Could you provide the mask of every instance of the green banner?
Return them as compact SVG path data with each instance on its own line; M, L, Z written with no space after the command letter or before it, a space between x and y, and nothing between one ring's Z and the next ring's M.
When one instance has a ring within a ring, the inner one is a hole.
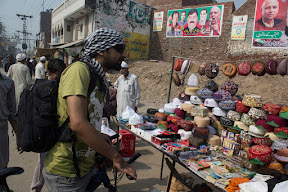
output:
M254 31L254 38L257 39L278 39L282 36L282 32L280 31Z

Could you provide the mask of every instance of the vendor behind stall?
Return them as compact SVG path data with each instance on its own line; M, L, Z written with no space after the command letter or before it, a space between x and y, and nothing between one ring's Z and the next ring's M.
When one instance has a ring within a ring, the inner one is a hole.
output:
M117 91L117 116L120 117L125 108L128 106L135 110L135 112L137 112L137 108L139 104L140 98L140 89L137 76L129 72L127 63L123 61L121 65L121 69L120 71L122 75L118 77L118 78L114 84L114 87Z

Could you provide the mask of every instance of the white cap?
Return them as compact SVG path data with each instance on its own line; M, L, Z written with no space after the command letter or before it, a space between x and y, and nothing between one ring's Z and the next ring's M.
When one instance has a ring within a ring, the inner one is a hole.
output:
M43 57L40 57L40 61L46 61L46 57L45 56L41 56Z
M202 99L200 99L196 96L190 96L190 102L193 104L202 104L204 103L200 100Z
M188 72L190 67L191 61L189 60L185 60L182 65L181 68L181 70L182 74L186 75Z
M212 110L212 114L216 116L219 116L226 117L227 113L227 112L223 110L218 107L214 107Z
M190 86L197 87L198 85L198 79L196 75L195 74L191 74L188 80L187 85Z
M26 59L26 54L24 53L20 53L16 55L16 59L17 61L21 61L25 59Z
M121 68L128 68L128 64L126 62L122 61L121 66Z
M217 103L214 99L208 98L206 100L205 98L204 105L207 107L218 107L218 104Z

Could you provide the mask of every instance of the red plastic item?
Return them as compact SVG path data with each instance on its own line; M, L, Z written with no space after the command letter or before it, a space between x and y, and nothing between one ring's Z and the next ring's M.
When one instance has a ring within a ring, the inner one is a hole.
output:
M160 138L156 136L151 136L151 141L156 144L160 146L161 145L165 143L171 142L172 140L172 138Z
M135 153L135 145L136 139L135 135L134 135L131 133L125 130L120 130L119 132L122 137L121 141L123 146L123 148L120 152L120 155L123 157L130 157L134 155Z

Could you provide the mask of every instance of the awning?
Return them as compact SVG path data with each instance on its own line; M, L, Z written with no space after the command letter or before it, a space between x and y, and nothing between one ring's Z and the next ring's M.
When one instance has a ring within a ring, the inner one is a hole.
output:
M82 46L78 46L76 47L64 48L64 49L68 54L69 55L75 57L81 52L82 48Z
M36 57L40 57L46 55L46 54L53 55L54 55L54 54L56 50L55 48L36 48L36 55L35 53Z
M69 43L56 47L55 48L59 49L68 48L74 46L78 46L82 44L84 40L79 40L77 41L76 41Z
M47 43L51 46L53 47L51 48L55 48L55 46L59 46L65 44L63 43Z

